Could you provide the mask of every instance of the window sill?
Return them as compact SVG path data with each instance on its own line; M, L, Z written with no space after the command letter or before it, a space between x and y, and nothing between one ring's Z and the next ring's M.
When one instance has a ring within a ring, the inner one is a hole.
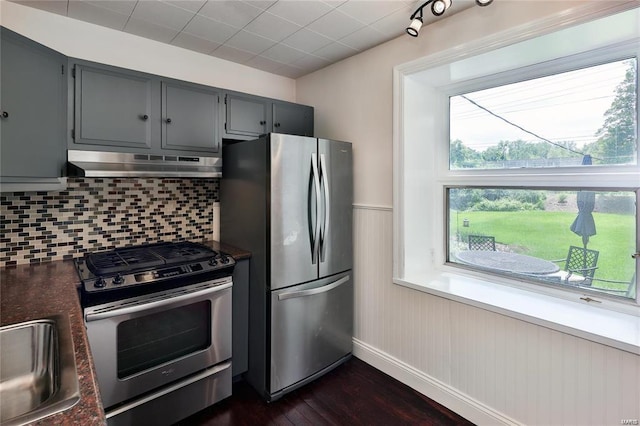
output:
M438 275L410 281L394 279L394 283L420 291L501 314L609 346L635 354L640 356L640 316L604 309L587 302L581 303L506 285L497 285L487 280L456 273L444 272Z

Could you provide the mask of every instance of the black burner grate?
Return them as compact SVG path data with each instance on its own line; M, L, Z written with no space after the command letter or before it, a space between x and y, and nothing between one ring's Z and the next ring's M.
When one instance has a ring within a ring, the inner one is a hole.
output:
M216 252L203 245L187 242L179 243L161 243L135 247L111 250L111 251L91 253L86 255L86 263L92 273L98 276L107 275L151 268L168 264L174 264L209 258L214 256Z
M204 246L187 242L180 242L182 243L163 244L152 247L153 252L165 260L169 264L186 261L192 261L212 257L216 252Z

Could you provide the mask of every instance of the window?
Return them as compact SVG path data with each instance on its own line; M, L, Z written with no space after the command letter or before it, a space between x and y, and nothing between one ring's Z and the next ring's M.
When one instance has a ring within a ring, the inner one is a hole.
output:
M470 274L498 283L534 288L554 294L588 294L608 301L637 305L637 261L630 256L638 251L640 167L638 160L638 58L640 50L640 15L636 9L461 59L435 59L430 66L403 75L400 144L396 146L395 250L394 275L396 282L423 283L444 272Z

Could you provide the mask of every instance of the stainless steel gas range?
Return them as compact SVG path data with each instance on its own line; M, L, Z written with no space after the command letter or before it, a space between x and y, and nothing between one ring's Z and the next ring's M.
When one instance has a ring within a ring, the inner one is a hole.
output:
M232 315L232 275L235 262L232 257L199 244L188 242L152 244L91 253L76 261L76 268L81 279L81 300L88 337L95 364L98 382L109 425L171 424L231 395Z

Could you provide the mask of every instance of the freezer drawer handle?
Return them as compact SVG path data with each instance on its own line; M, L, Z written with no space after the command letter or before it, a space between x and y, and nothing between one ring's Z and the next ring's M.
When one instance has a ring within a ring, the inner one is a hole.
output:
M282 293L278 295L278 300L284 300L294 298L309 296L330 291L343 284L349 281L351 277L348 275L336 281L321 287L305 290L295 291Z

